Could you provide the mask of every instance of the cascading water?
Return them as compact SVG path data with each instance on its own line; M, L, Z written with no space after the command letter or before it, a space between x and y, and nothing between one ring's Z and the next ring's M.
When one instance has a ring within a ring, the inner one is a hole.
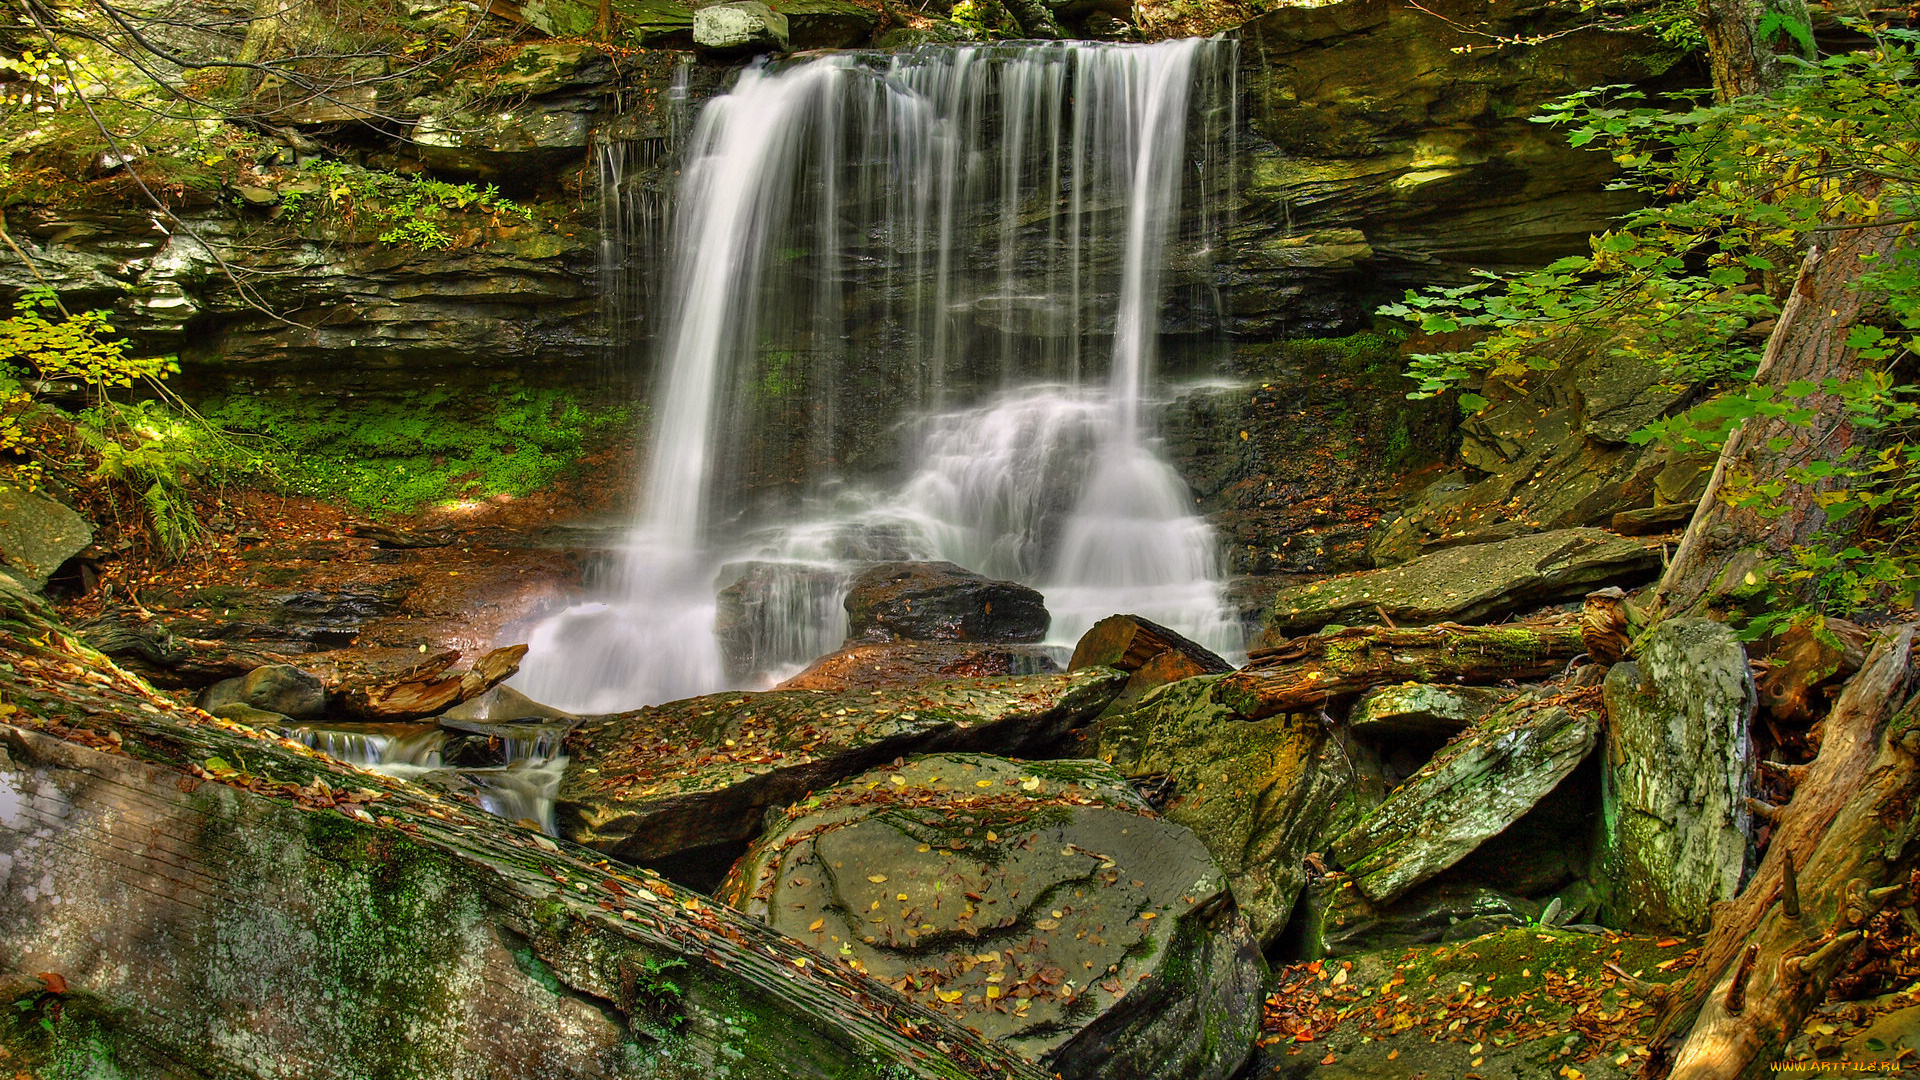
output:
M567 758L561 752L565 725L500 723L488 728L495 751L484 756L488 764L453 765L444 760L450 734L438 726L358 724L294 726L284 734L344 762L470 796L489 812L509 820L527 823L550 835L558 835L552 811Z
M517 687L569 711L604 712L720 689L728 679L714 635L716 575L757 580L753 666L763 671L803 662L839 644L839 591L859 561L937 558L1041 586L1056 617L1051 639L1067 645L1097 617L1129 610L1169 624L1226 653L1241 643L1223 602L1211 530L1191 513L1188 489L1158 454L1149 414L1158 340L1168 326L1204 329L1218 309L1206 266L1213 212L1205 198L1227 184L1220 144L1233 125L1230 43L1184 40L1140 47L1077 43L920 49L883 58L846 54L744 72L734 90L705 106L685 155L652 411L656 423L639 519L606 599L571 609L536 628ZM921 431L900 461L892 423ZM1082 379L1106 362L1104 386ZM874 484L890 467L904 482ZM1181 280L1168 287L1176 249Z

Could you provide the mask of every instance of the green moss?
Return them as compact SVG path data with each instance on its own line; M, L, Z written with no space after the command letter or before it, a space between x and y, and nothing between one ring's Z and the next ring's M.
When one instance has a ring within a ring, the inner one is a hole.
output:
M309 399L288 401L266 395L238 396L207 403L202 410L211 422L237 433L261 436L259 453L288 491L354 504L370 511L405 514L436 504L501 495L525 496L571 468L588 448L632 423L633 409L623 405L591 405L559 390L505 390L495 387L470 402L446 390L354 401Z

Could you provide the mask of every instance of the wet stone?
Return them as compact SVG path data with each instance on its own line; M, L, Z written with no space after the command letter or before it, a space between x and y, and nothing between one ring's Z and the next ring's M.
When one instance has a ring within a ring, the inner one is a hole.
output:
M957 680L894 691L854 691L838 694L801 690L709 695L585 721L567 738L570 761L559 795L558 826L572 840L630 861L665 866L664 860L715 845L742 844L758 834L763 814L903 754L948 751L1038 752L1104 709L1127 677L1104 668L1064 675Z
M1023 762L982 755L943 754L912 759L863 774L781 812L717 892L718 897L856 968L1067 1077L1226 1077L1243 1061L1258 1013L1263 964L1219 868L1189 831L1155 816L1122 776L1094 761Z

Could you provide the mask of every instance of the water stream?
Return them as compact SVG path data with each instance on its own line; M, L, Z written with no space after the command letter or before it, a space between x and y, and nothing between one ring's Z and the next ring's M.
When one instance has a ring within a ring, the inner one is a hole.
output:
M1220 311L1208 266L1221 229L1216 197L1231 182L1232 44L1189 39L1139 47L1078 43L926 48L890 55L839 54L750 69L701 111L683 156L650 406L654 424L637 522L601 595L537 626L516 687L570 712L609 712L775 677L839 645L844 584L863 562L937 558L1041 588L1055 617L1049 641L1064 648L1100 616L1143 613L1228 654L1241 646L1222 594L1214 537L1153 436L1158 349L1170 328L1202 340ZM717 588L751 585L753 670L730 669L714 633Z
M472 798L486 811L555 836L554 803L568 758L560 753L565 726L547 723L473 725L487 734L469 735L426 724L311 724L288 728L286 735L340 760ZM458 763L447 760L450 745L463 738L467 745L455 747Z

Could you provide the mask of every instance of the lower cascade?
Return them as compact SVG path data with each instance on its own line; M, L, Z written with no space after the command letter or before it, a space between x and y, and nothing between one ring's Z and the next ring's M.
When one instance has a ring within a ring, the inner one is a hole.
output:
M1162 340L1176 333L1184 354L1205 354L1220 304L1206 269L1223 225L1211 194L1232 181L1233 45L1198 39L1131 47L1083 42L924 48L881 57L841 54L745 70L733 90L703 107L684 155L659 334L631 346L656 369L654 429L637 518L600 594L536 626L516 688L571 712L604 713L782 677L841 643L845 584L860 566L878 561L937 560L1040 588L1054 617L1046 643L1064 651L1100 617L1127 610L1164 624L1227 656L1241 651L1241 632L1225 601L1214 535L1153 436ZM714 634L717 590L758 573L756 670L729 672Z

